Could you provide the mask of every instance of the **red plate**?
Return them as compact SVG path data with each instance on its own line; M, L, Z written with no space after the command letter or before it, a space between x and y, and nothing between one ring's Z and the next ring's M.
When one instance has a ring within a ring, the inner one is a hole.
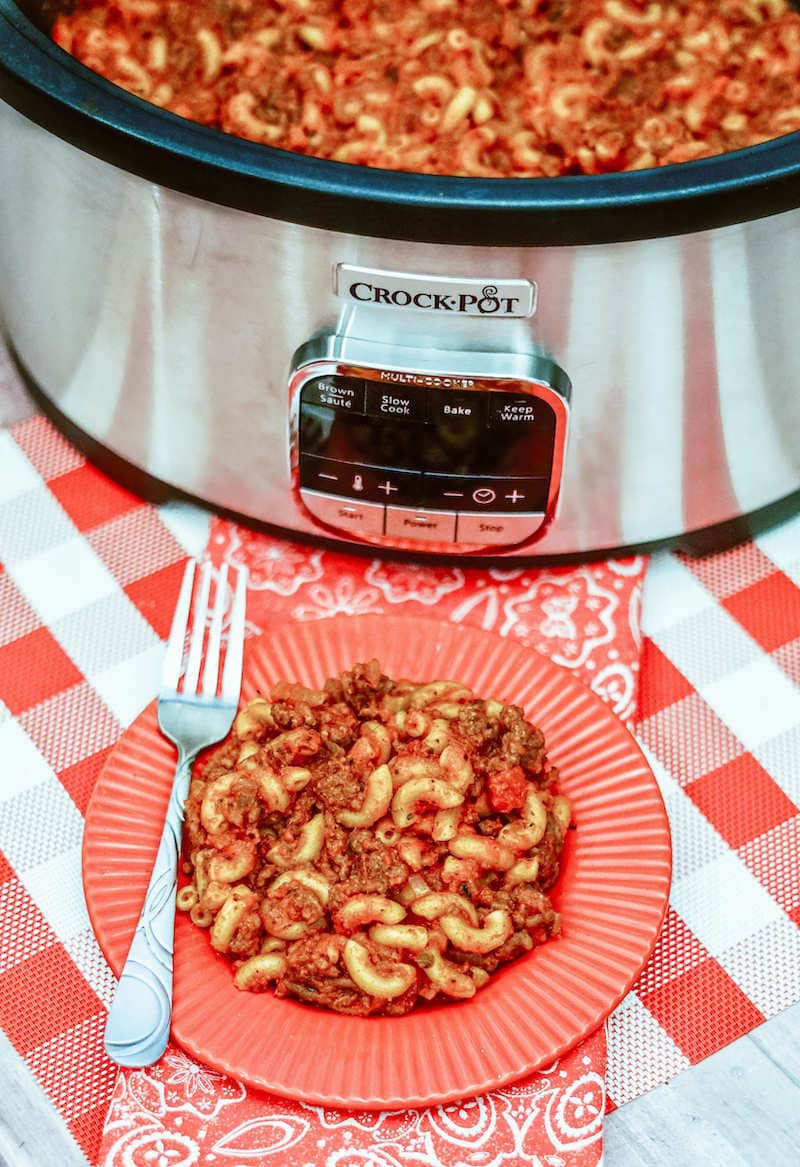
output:
M314 686L356 662L377 656L388 675L413 679L456 678L482 696L519 704L545 732L551 758L561 769L561 788L573 801L576 830L570 832L554 901L563 915L563 934L498 972L472 1000L428 1008L399 1018L352 1018L265 994L240 993L233 987L231 966L211 949L207 934L178 912L175 941L174 1040L198 1059L258 1087L302 1101L356 1108L399 1108L451 1101L505 1085L551 1062L596 1028L625 995L652 951L667 906L671 861L668 820L654 777L633 738L605 704L567 672L517 642L453 623L366 615L287 625L246 645L244 699L284 677ZM160 736L152 704L123 735L99 777L87 812L83 851L83 877L88 908L98 941L115 973L120 970L135 927L164 816L174 762L174 749Z

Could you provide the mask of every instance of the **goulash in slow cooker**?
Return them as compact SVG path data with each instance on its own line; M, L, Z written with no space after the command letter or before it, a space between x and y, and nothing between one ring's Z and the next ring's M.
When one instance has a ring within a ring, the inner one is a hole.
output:
M800 16L781 0L195 0L79 0L72 11L57 18L52 36L67 52L123 88L178 115L262 143L315 156L369 166L439 174L490 177L541 177L642 169L740 149L800 129Z

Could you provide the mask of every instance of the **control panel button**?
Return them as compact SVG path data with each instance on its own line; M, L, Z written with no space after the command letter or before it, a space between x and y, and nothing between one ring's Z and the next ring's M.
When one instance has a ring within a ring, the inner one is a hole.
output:
M543 512L546 506L549 481L547 477L515 478L488 478L425 474L424 501L427 507L440 506L457 510L474 511L484 510L502 512Z
M342 376L323 376L310 381L303 387L301 400L304 404L329 406L357 413L363 413L366 387L364 380Z
M365 406L367 414L389 419L427 421L428 390L422 388L400 385L392 386L377 382L366 382L366 391Z
M319 457L315 455L303 454L300 460L300 487L346 497L358 501L382 503L390 502L413 505L421 501L422 474L418 472L387 469Z
M384 525L384 509L382 505L364 502L352 502L346 499L337 498L305 489L301 489L301 497L309 511L318 519L330 526L364 535L379 535L383 533Z
M386 534L391 536L433 542L444 542L451 543L455 540L456 514L441 511L417 510L389 505L386 509Z
M537 419L537 415L543 403L531 395L516 395L501 393L492 393L488 395L487 410L487 419L490 426L515 424L521 427L533 424Z
M518 543L532 536L541 525L545 517L544 513L509 514L499 513L486 514L482 513L462 513L458 514L457 541L463 543L492 546L513 544Z
M485 424L485 409L484 394L477 392L461 392L448 390L430 393L428 407L430 421L436 424L449 423L455 421L466 422L470 421Z

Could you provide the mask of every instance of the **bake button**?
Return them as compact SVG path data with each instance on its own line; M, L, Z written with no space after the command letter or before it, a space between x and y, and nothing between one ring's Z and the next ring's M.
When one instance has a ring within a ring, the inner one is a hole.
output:
M303 404L333 407L350 412L360 413L364 412L365 382L361 379L343 376L330 375L316 378L308 382L302 389L301 398Z
M477 391L460 392L451 390L438 390L430 393L429 400L429 415L431 422L438 425L442 423L485 424L484 394Z
M456 514L442 511L416 510L389 505L386 509L386 535L431 542L443 542L452 543L455 538Z
M523 514L481 513L460 513L458 517L457 542L477 545L513 545L531 537L542 524L546 515L542 513L529 513Z
M384 507L379 504L350 501L307 490L301 490L301 496L307 508L314 516L327 525L352 532L368 535L379 535L383 533L384 517Z
M388 385L376 382L366 382L366 412L371 415L402 420L427 421L427 406L429 391L423 388L400 385Z

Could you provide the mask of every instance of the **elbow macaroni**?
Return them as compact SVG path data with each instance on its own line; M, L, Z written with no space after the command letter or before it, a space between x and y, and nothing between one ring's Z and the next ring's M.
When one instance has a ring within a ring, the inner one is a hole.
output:
M787 0L689 0L679 5L645 0L564 0L556 6L521 0L402 0L391 7L343 4L335 0L269 5L214 5L207 0L184 6L178 21L171 5L141 0L79 0L56 18L52 36L63 49L122 87L179 115L258 142L320 157L385 168L480 177L542 177L646 168L739 149L793 131L800 127L800 16ZM464 687L439 680L423 687L397 714L438 704L437 718L448 719ZM270 722L269 700L239 716L237 734ZM357 758L372 747L358 746Z
M367 780L364 801L359 811L342 810L337 816L338 822L347 827L363 827L370 826L386 814L392 802L393 788L392 773L387 765L380 765L377 769L373 770Z
M560 921L545 892L555 878L570 817L569 801L556 789L557 774L547 764L542 735L516 708L480 699L457 681L393 682L372 661L328 682L323 692L280 682L268 697L256 697L237 716L231 735L193 776L186 814L186 865L192 881L178 891L177 906L209 934L210 945L234 963L234 986L243 991L269 991L351 1013L401 1013L430 998L469 999L505 963L557 933ZM528 771L519 762L523 754L537 760ZM491 730L499 724L511 731L504 735Z

